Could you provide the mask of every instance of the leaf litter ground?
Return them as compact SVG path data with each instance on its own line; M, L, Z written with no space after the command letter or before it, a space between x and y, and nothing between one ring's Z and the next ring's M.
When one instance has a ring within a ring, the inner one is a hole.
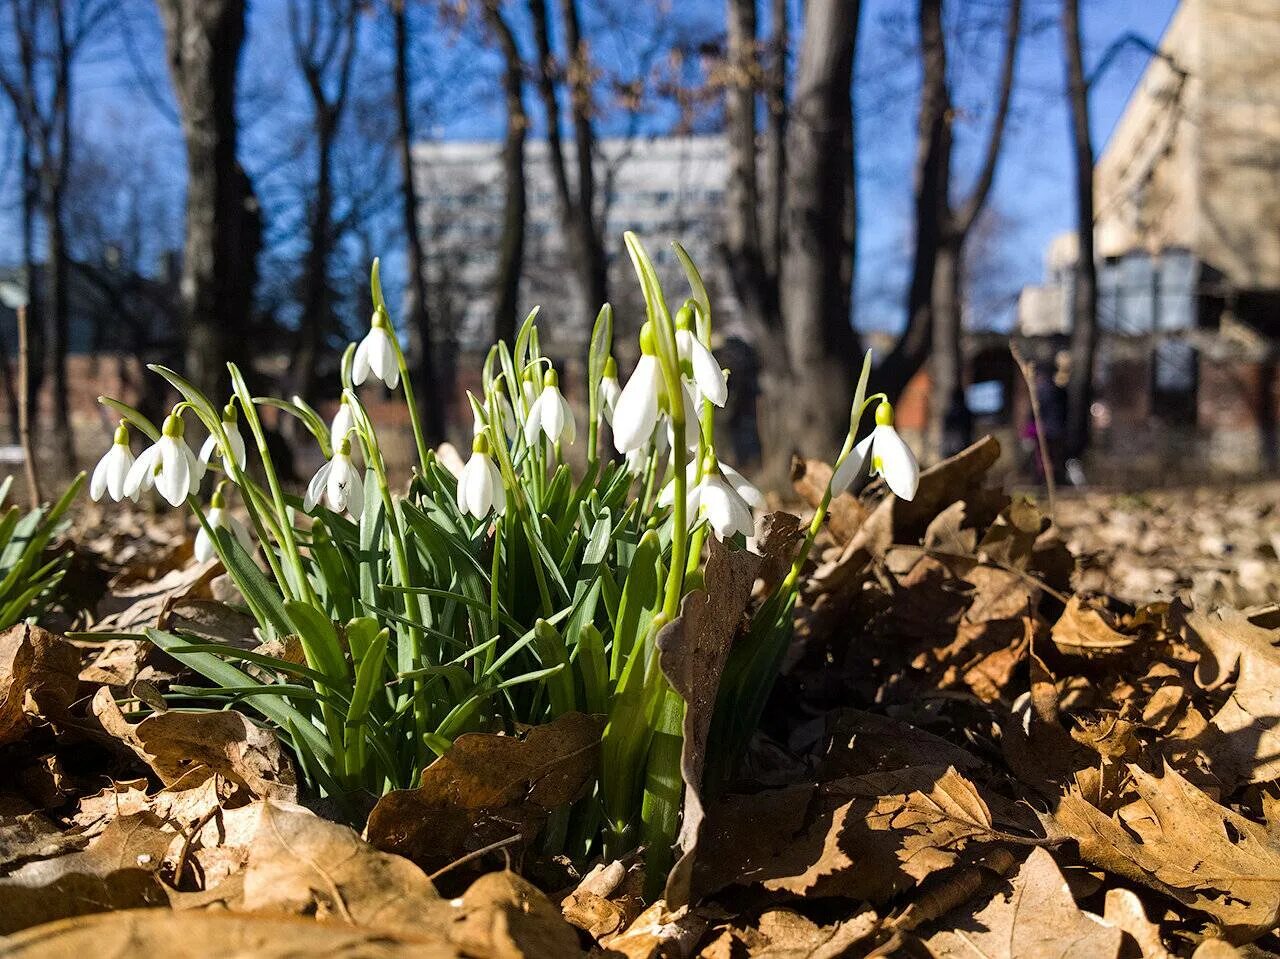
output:
M1031 957L1273 956L1280 944L1280 607L1278 487L1254 487L1211 502L1206 491L1071 496L1058 505L1059 525L988 478L1000 451L987 439L923 474L917 499L902 503L877 487L837 498L808 572L793 645L744 769L723 793L699 790L708 704L754 578L768 579L795 526L774 513L757 563L713 559L705 591L691 595L663 646L664 665L697 704L686 721L687 823L665 901L644 901L643 859L581 865L539 856L539 838L563 806L588 791L599 759L600 717L572 713L543 728L462 735L414 789L395 791L365 810L335 809L301 791L287 751L264 729L241 714L165 711L163 692L194 679L157 649L110 635L154 625L252 649L256 641L215 565L193 565L186 537L137 513L96 528L82 519L72 539L92 616L12 628L0 646L0 955L136 954L547 957ZM794 464L795 497L815 503L830 469L815 461ZM163 547L139 548L145 534Z

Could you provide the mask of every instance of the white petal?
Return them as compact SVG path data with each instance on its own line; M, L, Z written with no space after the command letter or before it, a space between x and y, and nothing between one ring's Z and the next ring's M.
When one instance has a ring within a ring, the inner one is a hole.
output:
M333 460L327 460L316 472L309 483L304 499L304 509L309 512L314 509L327 487L328 477L333 465Z
M492 478L486 466L484 456L476 454L468 464L471 468L466 477L468 507L474 517L483 518L489 511L493 502L493 493Z
M621 392L621 386L615 378L610 377L601 379L600 390L601 412L606 422L612 423L613 412Z
M473 467L476 458L474 454L463 467L457 478L456 503L459 512L465 515L469 513L468 482L469 474Z
M526 444L533 445L537 440L538 434L542 429L542 423L546 407L544 401L547 395L546 390L545 392L537 397L530 408L524 426L524 435Z
M198 455L201 462L208 464L217 448L217 444L215 436L210 434L206 439L200 450Z
M725 463L720 462L720 468L724 477L743 500L751 507L758 510L763 510L767 509L767 504L761 492L738 471Z
M246 444L236 424L224 424L228 433L228 441L230 448L230 460L243 471L247 463ZM228 457L224 455L224 466L227 472L232 472L227 462Z
M205 528L201 526L196 535L194 547L194 554L197 561L203 563L211 559L214 555L214 549L210 538Z
M722 541L739 532L748 537L754 535L754 523L749 506L725 480L717 476L712 476L703 486L701 497L702 509L714 531Z
M336 451L353 426L353 416L349 404L341 403L331 425L331 445Z
M695 381L702 395L717 407L723 407L727 399L727 378L711 352L697 338L691 337L691 362Z
M370 357L372 329L357 347L353 360L352 371L352 381L354 385L360 385L364 383L370 373Z
M684 402L684 436L686 449L691 451L696 450L699 444L701 425L692 395L687 385L682 382L682 391ZM668 422L667 432L669 441L673 442L673 424Z
M562 430L562 441L572 445L576 439L576 420L572 409L565 397L557 389L556 396L561 407L564 426Z
M134 463L134 457L128 446L121 444L114 447L112 453L113 459L107 473L107 490L112 499L118 502L125 496L125 485L128 474Z
M187 461L189 469L188 487L190 493L194 494L198 491L200 483L207 470L206 464L200 461L192 450L183 442L179 442L180 451Z
M657 422L661 374L656 358L650 355L643 355L620 395L614 410L612 423L615 446L619 452L626 453L639 449L649 442Z
M110 465L111 455L115 448L114 443L111 448L99 461L92 474L90 484L90 498L95 502L99 501L107 488L107 472Z
M877 426L873 432L875 436L873 462L892 492L902 500L911 500L916 495L919 479L919 467L913 452L892 426Z
M566 425L565 413L567 408L557 388L553 387L547 387L539 398L539 403L543 404L542 424L543 430L551 442L559 442Z
M151 488L154 483L154 469L160 453L158 443L147 448L135 461L126 478L124 488L126 494L136 498L140 492Z
M162 437L160 444L160 468L155 480L156 489L171 506L181 506L186 499L190 488L191 467L188 457L189 450L171 437Z
M364 486L360 471L353 467L348 490L348 510L357 518L362 515L365 503Z
M495 512L499 514L504 514L506 505L505 490L500 470L490 457L486 457L485 462L490 478L492 505Z
M833 494L839 494L847 489L859 473L871 447L874 437L874 433L857 443L834 472L830 484Z

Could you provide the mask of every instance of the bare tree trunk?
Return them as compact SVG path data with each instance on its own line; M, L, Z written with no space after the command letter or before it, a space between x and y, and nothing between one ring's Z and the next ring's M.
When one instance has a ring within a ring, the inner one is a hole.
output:
M76 465L70 413L70 385L68 380L69 314L68 291L68 260L63 220L65 188L71 160L72 138L70 115L72 106L71 71L72 50L69 42L62 1L52 4L57 56L53 116L57 131L58 149L54 152L48 140L43 152L44 210L47 250L45 304L51 332L49 363L53 370L54 392L54 419L61 462L67 472L74 472Z
M1071 372L1067 390L1068 419L1065 449L1067 456L1080 457L1088 447L1095 355L1097 343L1097 277L1094 240L1094 201L1093 182L1094 156L1090 126L1089 92L1084 72L1079 5L1078 0L1064 0L1062 18L1072 130L1078 248L1072 305Z
M594 135L590 121L590 87L585 47L578 32L576 6L572 0L562 0L566 21L566 46L569 51L568 73L573 116L578 183L571 186L565 161L557 88L558 69L551 48L550 23L546 0L529 0L528 5L532 22L538 65L538 89L546 117L548 156L559 204L562 227L567 239L570 264L577 272L579 287L587 309L592 313L607 300L607 276L603 242L594 212Z
M760 67L756 53L757 23L755 0L727 0L727 49L725 83L726 126L729 164L726 187L725 251L734 292L746 320L753 327L760 328L769 324L773 316L761 234L760 192L757 157L756 95L761 85Z
M581 34L577 0L560 0L561 12L565 27L565 43L568 53L567 80L570 99L577 169L578 209L577 224L586 261L583 265L588 308L591 318L608 299L607 263L601 229L596 217L595 172L595 136L593 127L590 65L585 42Z
M851 82L860 12L860 0L809 0L787 138L789 185L785 210L781 302L785 327L786 357L791 372L787 402L792 418L793 442L809 449L835 449L845 434L859 360L858 339L852 325L850 276L855 237L850 207L853 185L853 130Z
M453 400L454 383L452 375L447 376L437 360L428 300L425 247L419 220L420 208L412 154L413 130L410 90L411 85L409 64L410 32L404 0L392 0L395 60L394 82L397 116L397 145L402 177L402 216L408 249L408 291L406 307L407 324L412 334L415 346L420 414L428 442L437 443L445 438L450 405Z
M498 254L498 266L495 282L495 337L513 344L519 321L519 285L523 268L527 199L524 160L528 122L523 105L523 62L514 33L503 15L501 0L485 0L484 10L485 16L503 54L504 66L503 82L507 119L502 159L505 189L502 232Z
M950 117L951 105L946 73L947 53L942 21L942 0L921 0L919 7L919 28L923 74L917 125L917 138L913 180L914 202L914 244L911 275L906 300L906 324L903 334L878 371L878 379L882 389L892 397L898 397L928 358L933 336L932 297L936 259L946 215L951 145Z
M257 257L261 244L261 220L252 186L237 160L236 81L245 25L245 0L157 0L164 22L170 72L182 118L187 157L186 233L181 285L186 337L186 375L211 396L221 395L227 382L226 361L244 361L249 354L247 333L257 275Z
M302 312L294 358L293 391L307 399L312 399L322 347L334 325L329 271L334 241L333 202L333 151L348 98L349 84L356 54L357 4L354 0L289 0L289 28L296 61L311 99L316 141L316 176L308 226L308 244L302 280ZM289 429L297 429L295 421L289 419Z
M766 134L764 146L764 186L765 200L760 225L761 239L765 268L776 296L778 288L783 239L782 225L787 171L785 144L787 121L787 56L790 44L788 0L770 0L772 34L769 46L769 58L764 80L766 96Z

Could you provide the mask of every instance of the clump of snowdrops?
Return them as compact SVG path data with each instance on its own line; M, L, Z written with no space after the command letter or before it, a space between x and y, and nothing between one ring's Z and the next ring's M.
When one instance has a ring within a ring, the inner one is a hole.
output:
M456 477L424 440L408 370L373 268L374 311L368 334L344 353L338 411L330 423L301 398L254 397L238 367L230 366L233 396L217 404L172 369L153 366L183 397L159 428L122 402L102 399L123 417L93 488L118 500L153 488L174 507L188 506L199 522L197 554L219 558L243 595L264 642L297 637L304 663L149 629L145 636L210 681L207 687L175 687L176 696L253 709L291 745L314 788L339 798L412 786L429 763L461 733L543 723L575 710L608 717L598 786L555 831L559 849L575 857L648 845L651 864L665 863L678 827L682 702L658 667L654 636L679 614L682 596L702 580L707 536L733 549L749 549L762 496L716 451L715 412L727 398L727 375L711 353L712 309L698 270L676 244L692 292L673 312L642 244L630 233L624 238L647 302L637 367L623 387L612 354L612 311L606 304L593 327L586 372L586 470L575 476L564 455L581 434L551 361L541 353L535 310L511 345L499 341L484 360L481 395L469 395L475 430L469 459ZM789 637L800 567L827 512L829 489L787 576L755 611L749 631L733 649L718 700L710 767L729 771L760 716ZM832 484L837 491L869 460L901 496L915 493L916 461L894 431L884 397L865 398L868 356ZM300 419L326 460L301 497L285 489L271 460L259 411L267 406ZM404 394L417 446L412 477L392 479L359 388L374 381ZM861 413L878 401L876 431L854 447ZM198 455L186 441L189 420L209 435ZM152 443L136 460L131 451L131 427ZM218 474L207 508L199 495L206 472ZM606 429L619 456L601 455Z

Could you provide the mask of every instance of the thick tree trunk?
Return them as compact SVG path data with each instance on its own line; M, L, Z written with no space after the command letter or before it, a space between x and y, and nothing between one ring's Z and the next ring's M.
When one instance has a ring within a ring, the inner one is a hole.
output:
M523 268L527 199L524 160L528 122L523 105L523 62L514 33L502 13L501 0L485 0L485 16L502 52L504 63L503 85L507 118L502 160L505 194L502 231L498 254L498 265L495 281L495 338L513 344L519 321L519 286Z
M786 159L785 144L787 120L787 57L790 45L788 0L771 0L771 33L769 59L765 76L766 104L766 132L763 155L765 201L760 226L765 267L775 294L779 287L779 274L782 255L783 232L782 227L786 185Z
M565 27L565 44L568 52L567 81L570 98L577 172L577 214L576 223L585 260L582 266L588 308L591 318L608 299L607 261L600 226L596 219L595 160L595 136L593 124L590 67L586 45L581 33L577 0L560 0L561 12Z
M594 214L594 171L593 167L594 135L590 121L590 90L585 48L577 29L576 5L570 0L564 0L563 9L566 16L566 46L569 51L568 73L573 116L578 183L571 186L565 159L557 88L558 70L551 47L550 20L545 0L528 0L538 61L538 88L546 119L548 156L558 200L562 227L566 237L569 266L575 271L585 308L593 314L607 299L607 280L603 241Z
M227 360L242 362L250 355L248 333L261 239L261 221L252 186L237 160L236 78L245 25L245 0L157 0L164 21L169 67L182 118L187 157L186 233L181 287L186 337L186 375L198 386L214 397L225 392Z
M1065 452L1069 457L1079 457L1086 451L1089 442L1094 363L1097 344L1097 278L1094 241L1094 192L1093 183L1094 155L1090 126L1089 91L1084 72L1079 5L1078 0L1064 0L1062 19L1073 147L1078 251L1072 304L1071 373L1068 385L1068 413Z
M780 293L790 380L786 401L794 429L791 441L808 450L836 450L847 429L848 413L860 361L858 339L852 325L850 272L854 243L853 219L849 210L853 181L853 129L851 83L860 10L859 0L809 0L787 138L789 182L784 220L785 241L781 271L786 281Z
M402 178L402 217L408 249L408 278L406 302L407 325L412 335L415 347L420 414L428 442L435 443L444 440L454 389L452 370L448 376L437 359L428 299L425 247L419 222L419 203L412 151L413 137L413 119L410 100L409 27L404 0L392 0L395 59L394 83L397 114L397 146Z
M755 0L727 0L727 50L725 78L725 98L728 165L726 190L725 251L734 292L746 321L755 329L770 325L774 317L762 243L760 206L761 202L757 157L756 98L761 85L760 66L756 53L757 23Z
M932 348L930 359L930 416L927 445L937 459L944 458L966 447L972 440L972 422L965 399L962 330L963 301L962 280L963 236L957 234L946 237L938 248L935 265L931 312L933 321Z
M951 106L947 77L947 53L942 21L942 0L919 0L919 26L923 74L917 125L917 138L914 171L914 243L911 274L905 308L906 324L903 335L880 367L877 378L880 387L893 398L899 395L929 357L933 333L932 299L936 259L947 212L951 142L950 118Z
M68 260L62 218L62 188L59 183L49 187L45 210L46 240L46 259L44 301L50 328L48 366L53 372L53 409L58 451L63 467L72 473L75 468L75 455L70 416L70 385L68 375L69 325L68 282Z

